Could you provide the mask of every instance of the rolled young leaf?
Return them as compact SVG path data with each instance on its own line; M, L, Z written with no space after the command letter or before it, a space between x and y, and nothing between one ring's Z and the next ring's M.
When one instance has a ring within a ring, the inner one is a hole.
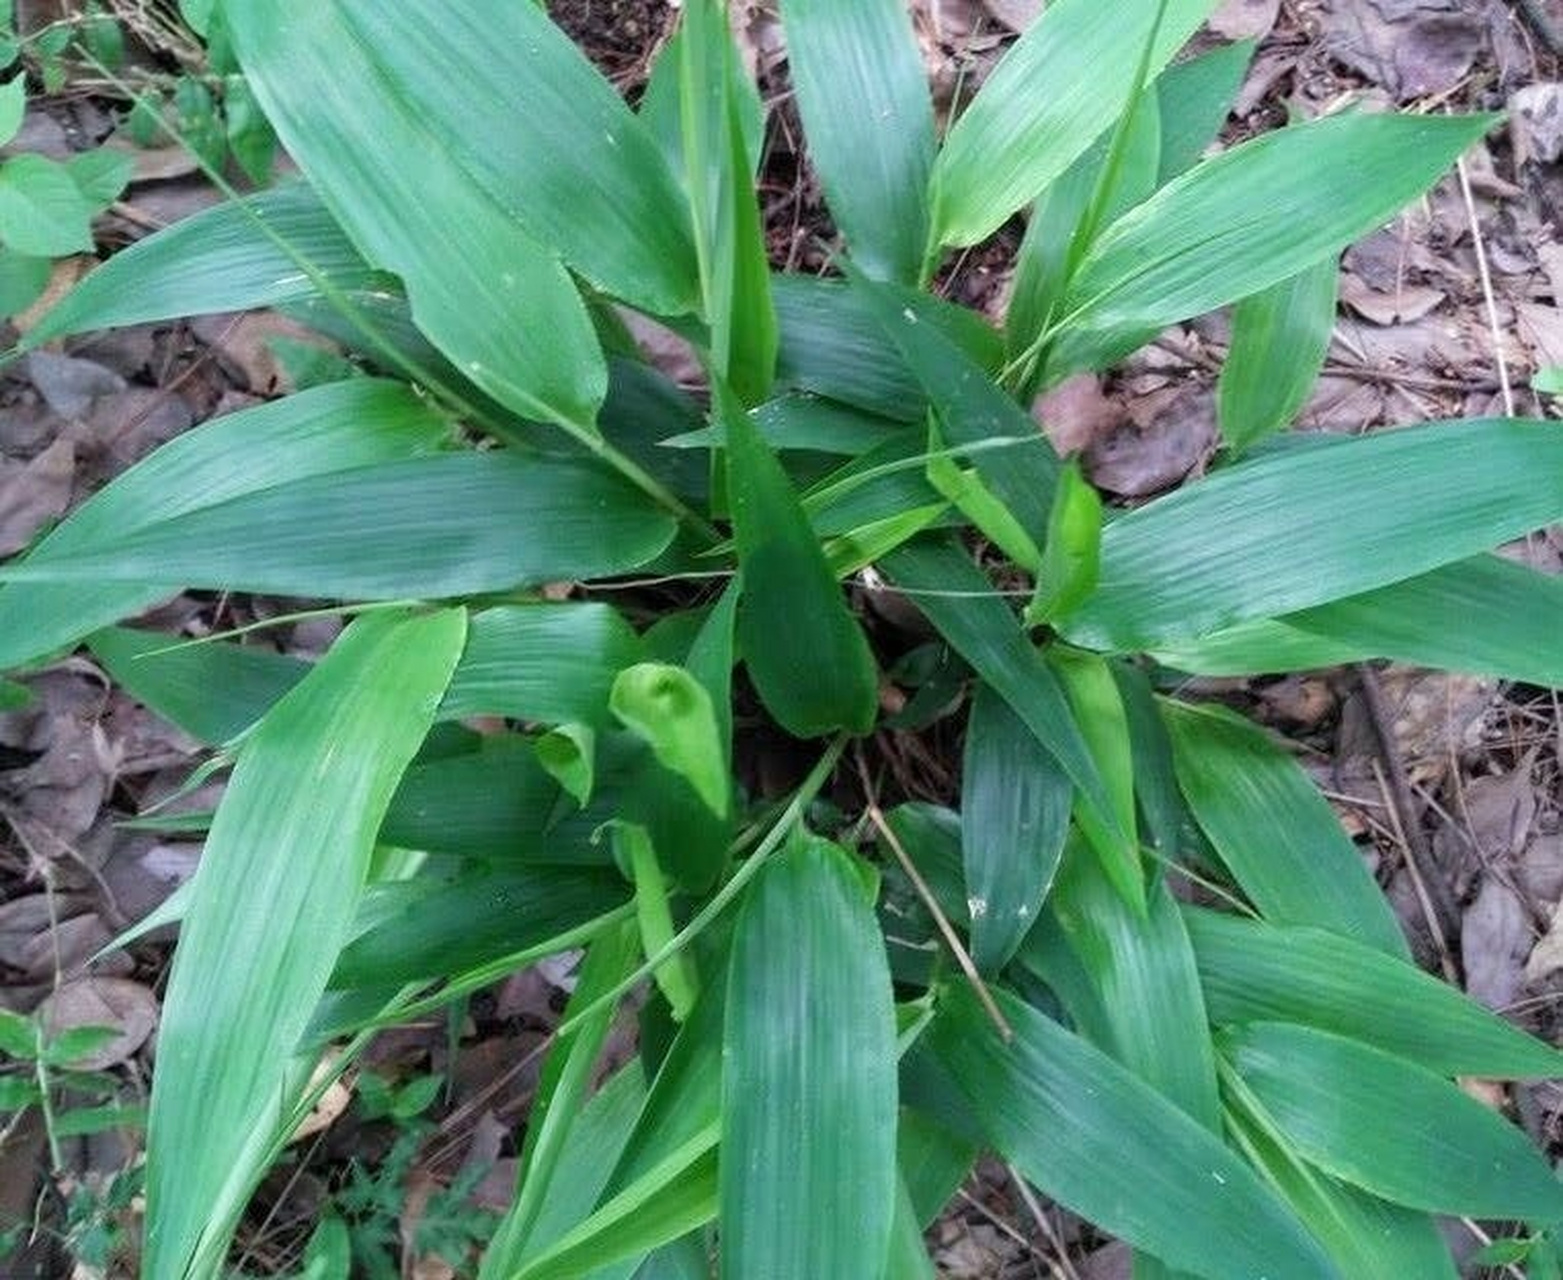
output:
M375 835L398 779L422 741L463 645L465 612L451 610L419 616L380 614L355 621L324 659L246 738L203 856L164 1003L148 1131L146 1273L170 1276L215 1271L252 1188L266 1170L280 1122L304 1082L292 1060L345 941L368 869Z
M944 991L929 1037L932 1048L983 1124L989 1141L1035 1185L1068 1208L1171 1266L1214 1280L1344 1280L1312 1239L1254 1173L1213 1134L1111 1058L1006 992L994 993L1015 1037L1006 1045L972 994L957 986Z
M1265 1022L1224 1033L1219 1046L1276 1130L1310 1162L1385 1199L1416 1209L1486 1218L1517 1218L1551 1223L1563 1216L1563 1187L1526 1135L1445 1079L1361 1042L1286 1023Z
M828 1275L877 1277L887 1254L899 1182L896 1161L897 1057L894 1006L883 942L863 880L844 849L806 836L762 870L747 898L734 935L724 1034L720 1182L722 1267L724 1274L806 1280Z
M782 7L789 65L807 138L809 154L822 183L833 218L844 233L851 253L869 275L916 285L928 234L927 188L934 152L934 123L925 68L903 0L856 0L850 5L831 0L786 0Z

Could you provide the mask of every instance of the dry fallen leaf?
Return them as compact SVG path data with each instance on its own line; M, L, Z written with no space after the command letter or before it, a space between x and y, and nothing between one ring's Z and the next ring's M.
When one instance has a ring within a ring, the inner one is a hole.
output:
M1485 27L1464 0L1328 0L1319 16L1326 46L1335 59L1382 87L1401 102L1453 89L1467 75L1485 43Z
M1464 910L1461 928L1461 957L1468 995L1496 1011L1511 1005L1522 987L1527 957L1532 953L1533 936L1529 913L1517 895L1495 875L1487 875L1475 900Z
M1210 17L1207 24L1211 31L1229 40L1260 38L1269 34L1276 22L1279 14L1280 0L1225 0Z
M59 438L40 455L25 463L0 459L0 555L11 555L25 548L47 523L63 515L69 503L76 471L76 451L71 439Z

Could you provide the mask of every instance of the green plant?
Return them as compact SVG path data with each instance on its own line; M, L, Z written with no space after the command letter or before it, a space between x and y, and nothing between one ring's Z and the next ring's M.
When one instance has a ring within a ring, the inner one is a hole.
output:
M227 0L219 12L252 89L307 178L175 225L100 267L28 339L205 310L281 305L342 340L373 370L213 422L159 450L0 573L0 667L33 664L82 640L129 691L218 748L234 768L190 892L166 1001L148 1135L146 1276L213 1276L251 1190L309 1104L311 1069L329 1042L345 1066L377 1026L435 1008L543 955L586 951L523 1135L518 1191L481 1264L487 1277L706 1276L715 1246L727 1276L929 1276L920 1230L989 1147L1041 1189L1136 1247L1140 1276L1453 1277L1432 1213L1557 1222L1563 1191L1525 1137L1450 1081L1556 1075L1559 1056L1416 969L1384 899L1323 799L1287 753L1237 715L1170 696L1178 671L1245 675L1384 657L1562 685L1563 584L1488 553L1491 546L1563 517L1563 437L1550 422L1440 423L1352 439L1279 435L1317 371L1334 255L1426 189L1492 119L1350 114L1293 126L1201 161L1252 50L1242 45L1172 64L1214 0L1055 0L940 141L900 0L783 0L793 77L814 163L845 241L844 280L772 274L753 192L759 130L719 0L690 0L634 115L536 6ZM1169 323L1237 302L1220 407L1226 452L1210 476L1132 512L1113 512L1039 434L1016 396L1125 356ZM114 625L186 585L318 598L355 620L315 666L228 641L189 646ZM921 686L900 724L968 710L961 810L874 801L882 660ZM1005 334L927 292L948 248L976 243L1031 206ZM806 780L779 799L734 784L736 663L768 717L819 748ZM617 307L655 315L695 344L709 374L708 410L643 363ZM840 583L870 570L922 610L936 645L853 612ZM650 980L640 1055L593 1092L593 1071L622 996ZM691 585L638 631L616 604L643 578ZM844 760L862 784L860 816L819 799ZM1181 905L1168 878L1209 883L1236 912ZM505 718L503 733L461 728L474 715Z
M80 153L64 163L25 151L0 162L0 316L15 316L36 301L48 284L52 258L93 250L92 220L118 198L131 177L129 156L101 148ZM56 24L23 41L16 36L9 3L0 16L0 74L17 67L24 58L37 65L37 75L46 92L57 91L64 83L63 55L77 36L99 55L112 56L106 29L118 30L109 19L88 15L79 32L70 24ZM22 129L27 103L26 74L20 70L0 86L0 147L11 143Z

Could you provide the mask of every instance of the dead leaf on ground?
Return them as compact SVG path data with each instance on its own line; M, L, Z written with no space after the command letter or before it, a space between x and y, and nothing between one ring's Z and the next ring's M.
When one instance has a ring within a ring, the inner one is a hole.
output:
M1337 61L1384 88L1400 102L1450 91L1468 74L1485 43L1485 28L1463 0L1329 0L1320 13L1321 28L1328 51Z
M1210 30L1229 40L1237 40L1264 37L1273 29L1279 14L1280 0L1225 0L1206 22Z
M1477 777L1464 784L1461 794L1466 833L1475 844L1477 857L1484 862L1520 853L1527 844L1537 809L1535 791L1528 770L1518 769L1507 774Z
M76 471L76 449L69 439L60 438L32 460L24 463L0 459L0 555L11 555L25 548L47 523L63 515L68 506Z
M1556 162L1563 153L1563 83L1545 81L1526 85L1510 96L1508 103L1510 134L1514 148L1516 165Z
M1100 378L1096 374L1084 373L1068 378L1036 398L1032 406L1032 417L1042 428L1057 453L1067 457L1081 452L1097 440L1104 439L1125 422L1126 416L1121 402L1103 393Z
M87 414L99 397L123 391L128 384L118 374L96 362L45 350L35 350L26 357L27 376L52 410L66 418L77 418Z
M1495 875L1485 876L1476 898L1463 912L1461 932L1461 958L1466 980L1466 991L1470 996L1495 1011L1505 1008L1513 1002L1523 986L1525 965L1533 947L1533 933L1529 911L1513 890Z
M69 1064L77 1070L103 1070L128 1060L146 1041L158 1024L159 1005L151 991L141 984L123 978L88 976L64 984L40 1006L39 1015L47 1032L56 1037L68 1030L85 1027L112 1027L116 1033L113 1039Z
M1043 0L984 0L985 7L992 16L1010 30L1019 33L1024 32L1043 12Z
M1085 467L1094 485L1123 497L1146 497L1172 488L1204 463L1216 447L1217 437L1214 393L1211 389L1192 385L1180 388L1170 388L1130 402L1125 408L1135 422L1125 425L1090 446L1084 456Z
M1446 296L1442 291L1423 285L1401 284L1386 292L1373 288L1352 272L1342 272L1340 279L1340 300L1368 320L1384 326L1415 321L1431 312L1445 300Z

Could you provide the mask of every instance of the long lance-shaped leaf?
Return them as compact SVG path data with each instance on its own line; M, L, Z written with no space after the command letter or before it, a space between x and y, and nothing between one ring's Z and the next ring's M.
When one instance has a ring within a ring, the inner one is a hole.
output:
M475 178L449 137L389 75L380 53L362 41L340 0L301 7L278 0L234 0L221 11L251 87L283 141L366 259L402 276L420 329L475 383L515 412L589 431L606 388L606 369L584 306L563 264L519 224L510 203L497 198ZM513 58L527 57L524 44L505 51ZM502 56L491 44L482 56Z
M1110 332L1155 329L1247 297L1302 271L1376 228L1430 186L1495 120L1490 116L1460 117L1358 114L1339 116L1267 134L1193 168L1113 224L1097 240L1074 277L1061 313L1060 327Z
M31 579L121 583L167 583L298 595L390 600L475 594L542 582L628 570L655 557L672 537L673 522L625 482L595 463L493 451L440 454L312 477L204 508L124 535L116 545L79 552L38 551L23 564L0 570L0 580Z
M1038 1187L1064 1205L1171 1266L1214 1280L1342 1280L1321 1250L1252 1171L1205 1128L1104 1053L1007 993L995 993L1015 1038L1002 1042L973 995L959 988L945 991L929 1034L931 1046L984 1126L989 1141Z
M1401 959L1332 932L1306 927L1284 927L1186 906L1184 913L1212 1023L1219 1025L1264 1021L1301 1023L1364 1041L1442 1074L1506 1078L1551 1078L1563 1075L1563 1053L1513 1026L1456 990Z
M40 559L107 554L137 532L243 495L316 477L429 453L449 434L449 427L426 404L400 385L364 379L330 385L214 420L168 443L108 485L37 544L32 556ZM177 578L155 573L141 581L100 581L92 585L33 582L0 586L0 670L31 662L173 595L184 585Z
M1245 675L1324 667L1377 658L1551 686L1563 686L1563 648L1553 642L1563 631L1563 580L1496 556L1483 554L1377 590L1271 620L1247 623L1154 652L1167 665L1196 674ZM1480 619L1481 625L1451 627L1450 618Z
M1142 71L1154 77L1215 6L1215 0L1132 0L1109 6L1094 0L1061 0L1051 5L996 67L973 102L952 128L934 168L932 245L968 245L985 238L1011 215L1046 189L1128 105Z
M26 335L25 346L33 347L71 333L208 313L274 306L318 296L317 283L300 268L299 257L334 287L345 292L387 286L388 278L369 267L314 192L306 183L294 182L200 212L139 241L96 268ZM287 243L297 257L291 256L265 233L268 229Z
M1223 1034L1220 1045L1242 1083L1286 1141L1311 1162L1330 1173L1393 1202L1433 1212L1554 1222L1563 1216L1563 1187L1526 1135L1447 1080L1381 1050L1308 1027L1268 1021Z
M805 1280L828 1275L878 1276L889 1244L898 1180L896 1161L897 1056L893 998L883 944L863 879L844 850L820 840L804 839L766 866L751 892L735 930L723 1041L724 1062L720 1188L723 1273Z
M877 674L866 639L848 609L789 480L749 418L719 386L717 402L726 426L728 481L743 588L737 623L738 643L757 691L779 723L796 737L812 737L840 727L863 733L872 725L877 707Z
M572 602L497 607L472 615L468 643L441 708L441 719L458 719L477 714L498 715L550 724L577 722L600 725L608 721L608 695L619 672L643 659L643 645L623 616L605 604Z
M680 35L680 112L689 204L693 217L705 318L711 330L711 357L715 370L747 405L764 400L774 376L778 336L764 237L741 124L742 104L734 84L739 73L725 5L714 0L687 0Z
M368 868L376 831L400 775L421 742L462 648L465 613L446 611L417 617L378 615L355 621L324 661L247 737L202 858L164 1004L148 1134L146 1274L171 1277L211 1273L265 1164L269 1146L302 1078L291 1061L346 937Z
M1332 811L1299 765L1272 743L1262 731L1223 709L1162 701L1163 719L1171 736L1177 778L1191 811L1240 887L1267 918L1277 924L1312 925L1351 937L1398 957L1409 953L1392 911Z
M1252 39L1229 44L1169 66L1155 82L1161 118L1161 155L1156 185L1163 185L1197 163L1202 152L1215 140L1240 88L1257 45Z
M1095 987L1112 1040L1100 1046L1212 1132L1220 1132L1220 1108L1214 1060L1194 953L1176 903L1163 880L1156 881L1143 914L1130 909L1090 853L1077 842L1067 856L1048 909Z
M1059 624L1071 639L1087 647L1141 650L1181 642L1251 619L1273 617L1336 601L1422 574L1563 518L1563 433L1550 421L1479 420L1426 425L1252 459L1122 517L1103 530L1098 590ZM1307 555L1297 555L1297 530L1306 530Z
M926 74L905 5L899 0L858 0L850 5L831 0L786 0L782 7L790 69L813 160L834 216L854 257L869 275L916 284L928 232L927 187L934 154L934 124Z
M698 274L687 203L654 140L617 93L540 5L462 7L429 0L370 6L328 0L383 71L386 88L422 116L472 177L517 217L530 233L601 290L654 313L689 313L699 305ZM488 103L491 109L474 117L472 102Z
M1007 448L974 454L973 465L983 484L1005 507L1035 545L1021 563L1034 572L1039 560L1035 549L1044 543L1061 465L1049 442L1028 414L945 335L927 323L906 301L909 291L867 281L858 275L853 287L921 383L935 413L945 442L953 448L999 439L1011 442Z
M992 585L957 545L926 540L897 549L881 561L883 569L899 584L957 652L998 693L1067 774L1087 805L1095 811L1105 831L1117 833L1112 800L1056 677L1023 632L1016 616L993 592Z
M121 687L146 706L205 743L224 744L245 730L309 673L310 663L266 648L217 642L168 649L173 639L161 633L121 628L107 628L88 637L92 653Z
M480 869L441 886L418 879L375 888L365 899L363 917L372 922L344 948L329 982L333 988L388 986L449 976L534 948L552 938L572 935L593 920L607 916L626 903L629 891L621 876L608 869L533 867Z
M1243 451L1257 441L1287 427L1306 402L1324 362L1335 323L1338 269L1334 256L1328 256L1303 271L1239 302L1233 312L1231 343L1218 386L1218 415L1222 437L1234 453Z
M1227 1128L1246 1156L1266 1177L1348 1277L1415 1276L1422 1280L1457 1280L1458 1272L1432 1216L1389 1203L1311 1167L1293 1151L1284 1149L1258 1120L1229 1099Z
M883 332L866 306L861 291L839 280L792 273L773 276L772 289L780 332L776 374L778 385L813 393L895 421L922 421L929 399L923 388L924 371L911 369L888 334ZM899 300L923 322L934 327L979 367L996 373L1004 359L1003 338L976 313L930 295L904 291Z
M1074 788L1068 776L1000 695L982 684L973 699L964 752L961 844L970 915L973 959L984 972L998 972L1034 923L1062 856Z

